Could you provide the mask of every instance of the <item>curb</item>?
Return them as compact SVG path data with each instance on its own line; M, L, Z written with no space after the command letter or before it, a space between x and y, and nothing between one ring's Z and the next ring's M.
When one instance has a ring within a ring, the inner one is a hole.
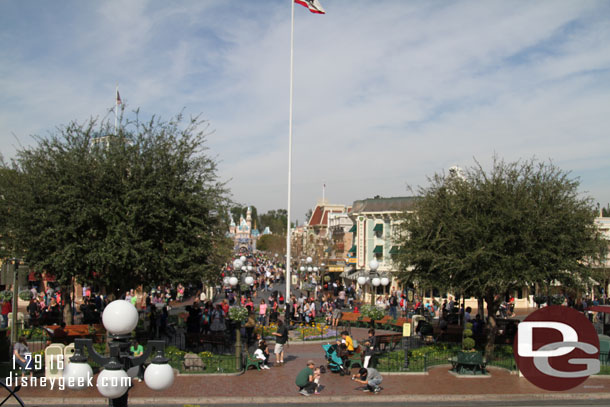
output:
M177 405L182 404L227 405L236 405L245 403L257 405L279 404L283 405L294 404L311 404L313 399L302 397L183 397L130 397L128 402L132 405ZM468 394L468 402L485 402L489 403L498 402L555 401L610 401L610 393L572 393L568 394L560 393L545 394L525 394L521 395L507 394ZM370 396L335 396L315 398L315 404L335 405L341 403L365 403L369 404L388 403L404 403L407 399L410 403L463 402L465 395L399 395L393 396L375 395L373 400ZM37 397L26 397L22 399L27 405L59 406L84 405L94 406L99 405L108 405L108 400L104 398L59 398ZM10 406L19 405L15 402L9 400L5 405Z

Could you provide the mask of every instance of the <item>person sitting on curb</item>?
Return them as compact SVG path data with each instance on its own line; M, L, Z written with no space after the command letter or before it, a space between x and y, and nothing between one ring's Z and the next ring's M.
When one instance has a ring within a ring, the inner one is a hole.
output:
M363 390L366 392L371 392L376 393L380 392L382 388L378 385L382 382L382 377L380 373L376 369L372 368L360 368L359 375L353 375L352 380L362 384L366 384L366 389Z
M312 359L307 361L307 366L299 372L296 378L295 382L299 389L299 393L305 396L309 396L313 393L318 394L317 387L318 389L318 385L315 380L314 370L315 364Z

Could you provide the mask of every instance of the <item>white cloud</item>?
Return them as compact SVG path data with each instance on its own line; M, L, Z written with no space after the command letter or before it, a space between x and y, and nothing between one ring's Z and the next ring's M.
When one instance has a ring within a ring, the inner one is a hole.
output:
M455 164L473 165L473 157L487 163L494 152L508 160L531 157L552 158L560 167L582 176L583 186L601 202L610 201L606 159L610 153L610 143L604 133L610 123L606 108L610 95L610 7L605 2L541 1L534 2L476 1L438 2L383 1L371 8L369 1L325 1L326 15L319 17L296 5L294 115L293 212L298 219L321 195L321 184L326 181L328 199L346 203L366 197L407 194L406 185L425 184L426 176ZM229 180L235 200L256 205L262 211L286 206L290 10L282 0L266 1L264 10L259 3L234 0L193 1L174 4L154 1L110 2L55 11L50 7L41 7L33 17L31 29L41 42L22 40L12 35L10 23L0 28L0 38L14 40L15 46L0 53L5 64L0 67L0 125L3 155L12 156L11 131L24 141L24 134L52 129L54 125L94 115L104 116L112 103L115 82L120 82L123 99L146 114L159 114L166 118L186 108L186 113L202 113L216 131L209 138L211 153L219 156L221 175ZM59 27L48 22L70 9L69 24ZM0 7L9 20L20 8L3 3Z

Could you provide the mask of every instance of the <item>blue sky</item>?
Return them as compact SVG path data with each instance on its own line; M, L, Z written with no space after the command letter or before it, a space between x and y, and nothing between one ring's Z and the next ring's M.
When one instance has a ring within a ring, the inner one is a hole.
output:
M408 186L426 185L426 177L455 165L489 164L494 153L508 161L535 156L552 162L581 179L581 190L603 204L610 202L610 1L498 1L320 0L328 14L316 16L297 4L295 11L294 147L293 164L293 218L303 221L303 215L321 196L324 181L329 201L348 204L374 195L395 196L409 195ZM219 175L229 183L234 201L255 205L261 211L286 207L287 178L290 0L78 1L0 1L0 151L5 159L13 157L17 147L32 144L31 134L43 135L73 120L83 121L92 116L114 120L107 112L113 105L116 82L129 111L138 107L144 117L156 114L167 119L182 111L207 119L213 132L208 138L209 152L219 159Z

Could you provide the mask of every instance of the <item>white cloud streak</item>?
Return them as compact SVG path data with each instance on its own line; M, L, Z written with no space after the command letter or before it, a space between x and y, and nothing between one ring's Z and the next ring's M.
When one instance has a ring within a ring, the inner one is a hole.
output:
M407 194L406 186L426 183L426 176L455 164L471 166L475 157L484 163L495 153L509 161L534 156L551 160L582 178L583 189L601 202L610 202L609 126L610 74L610 6L604 1L491 1L421 2L400 0L376 2L372 8L369 1L326 0L324 16L313 15L298 5L295 11L294 184L293 217L303 220L303 214L321 195L321 184L326 181L329 200L346 203L373 195L394 196ZM28 143L27 134L52 130L55 125L92 115L104 116L113 102L114 83L120 82L123 99L146 114L159 114L166 118L182 110L208 118L216 132L209 137L211 153L219 156L221 175L228 180L236 201L256 205L260 211L286 206L290 9L286 1L247 2L235 0L187 1L176 4L150 0L125 2L70 3L59 9L41 3L33 9L27 39L17 36L12 22L23 10L17 5L0 4L1 40L7 44L0 56L6 63L0 66L0 134L4 156L14 155L14 132L22 143ZM60 26L49 23L62 17L70 22Z

